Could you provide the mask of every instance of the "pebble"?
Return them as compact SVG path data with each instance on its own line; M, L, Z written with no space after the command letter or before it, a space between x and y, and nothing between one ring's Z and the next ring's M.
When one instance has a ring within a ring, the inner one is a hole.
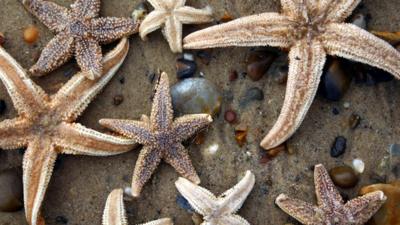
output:
M349 109L351 105L350 102L345 102L344 101L343 106L345 109Z
M260 163L263 164L264 164L270 161L276 157L282 152L287 151L287 147L286 143L284 143L272 149L267 150L269 151L262 150L261 155Z
M247 74L250 79L254 81L257 81L261 79L268 70L275 59L276 57L274 53L267 51L263 51L257 50L251 52L246 61L247 63Z
M23 208L23 198L22 177L22 173L20 169L14 168L4 170L0 172L0 211L5 212L14 212L19 210Z
M38 28L32 25L32 26L27 27L24 31L23 35L24 37L24 41L29 44L31 44L35 43L38 39L39 35L39 31Z
M359 27L366 30L367 28L367 16L362 13L358 13L351 17L350 23Z
M249 89L248 89L245 94L241 99L239 103L239 104L241 107L245 107L249 104L254 101L260 101L264 100L264 94L262 90L256 87L254 87Z
M400 157L400 145L398 144L392 144L391 143L389 152L391 157Z
M233 20L233 17L229 12L225 11L223 16L220 18L220 22L225 23L225 22L229 22L229 21Z
M5 38L4 34L0 32L0 46L2 46L5 42Z
M329 171L329 175L330 175L335 185L342 188L352 188L356 186L359 180L359 179L356 173L353 169L352 167L346 166L339 166L334 168L333 168Z
M198 51L196 55L200 60L203 64L208 65L210 64L212 58L210 50L201 50L199 51Z
M218 152L219 148L219 145L215 143L213 144L212 144L207 148L206 149L207 154L210 155L214 155Z
M195 225L200 225L204 222L202 216L196 213L193 213L192 216L192 220L194 224Z
M385 203L381 208L372 218L368 224L381 225L399 225L400 223L399 208L400 210L400 181L396 181L388 184L376 184L364 187L360 191L360 195L364 195L376 191L383 191L387 199Z
M144 2L140 2L135 8L131 15L135 22L144 20L145 17L148 13L148 7L146 3Z
M235 139L239 147L243 147L246 144L247 140L248 128L247 126L243 124L239 124L235 129Z
M193 77L197 69L197 65L195 61L191 60L183 59L178 59L176 63L177 77L179 79L184 79L188 78Z
M363 160L358 158L357 158L353 160L352 163L352 167L358 174L362 174L364 172L365 168L365 164Z
M7 108L6 102L4 100L0 100L0 115L4 114Z
M195 211L191 206L187 200L187 199L182 196L183 195L178 194L176 198L176 203L183 209L184 209L190 213L193 213Z
M230 123L234 123L237 122L237 113L236 115L235 111L231 110L227 110L224 115L225 120Z
M120 103L121 105L124 99L123 95L117 95L115 96L114 96L113 100L113 104L116 106L120 105Z
M238 79L238 74L236 70L234 70L230 72L229 77L229 81L233 82L234 81Z
M222 100L222 96L217 87L213 83L206 79L202 78L188 78L181 81L171 87L171 93L174 110L177 115L191 114L202 113L207 113L215 117L220 111Z
M335 115L339 115L340 113L339 108L338 110L335 106L332 110L332 113Z
M351 81L352 77L343 70L339 60L333 59L334 60L328 61L327 65L321 78L320 89L320 93L327 99L331 101L337 101L341 100L349 88Z
M349 126L351 129L355 129L359 126L361 119L362 118L358 115L353 113L350 117L349 120Z
M347 139L342 136L338 136L340 137L336 137L334 142L331 148L330 154L332 158L333 157L336 158L344 154L347 146Z

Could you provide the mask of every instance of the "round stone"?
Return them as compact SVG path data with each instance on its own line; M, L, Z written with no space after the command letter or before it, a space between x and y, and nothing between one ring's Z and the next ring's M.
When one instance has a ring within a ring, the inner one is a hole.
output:
M35 43L38 39L39 35L39 31L37 27L33 26L30 26L25 29L23 34L25 42L29 44L31 44Z
M259 51L252 51L248 57L247 60L247 73L248 77L254 81L257 81L261 79L268 70L271 65L275 59L277 57L272 53L273 52L257 50Z
M241 99L239 103L239 104L241 107L245 107L251 103L251 102L256 101L260 101L264 100L264 94L262 90L256 87L255 87L248 89L245 93L245 94Z
M352 188L356 186L359 180L359 179L356 173L353 169L352 167L346 166L339 166L334 168L333 168L329 171L329 175L330 175L335 185L342 188Z
M347 143L347 139L341 136L340 136L336 138L331 148L331 149L330 153L332 157L336 158L344 154L346 149Z
M184 59L178 59L176 63L177 77L179 79L184 79L188 78L193 77L197 69L197 65L195 61Z
M349 88L352 77L343 70L338 60L333 60L327 63L327 66L321 78L320 91L323 96L327 99L333 101L338 101L342 98Z
M23 197L22 178L22 174L20 170L15 168L4 170L0 172L0 211L5 212L13 212L22 209L23 205Z
M227 110L225 113L224 117L227 122L231 123L235 123L237 120L237 114L232 110Z

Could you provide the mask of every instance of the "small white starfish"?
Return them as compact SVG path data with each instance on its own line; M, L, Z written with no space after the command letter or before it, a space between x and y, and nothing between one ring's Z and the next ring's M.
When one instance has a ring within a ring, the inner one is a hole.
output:
M217 197L209 191L183 178L179 178L176 182L176 186L178 190L194 209L198 213L202 215L204 221L201 225L249 225L249 223L243 218L235 214L241 207L255 184L255 176L251 171L247 171L243 179L236 185L232 188L228 190L218 197Z
M182 24L198 24L210 22L213 20L211 7L207 6L206 8L202 9L198 9L191 7L185 6L186 0L147 0L154 7L154 11L152 11L144 20L141 25L139 29L141 38L145 41L146 35L162 27L163 27L162 31L170 46L171 50L175 53L182 52Z
M105 207L103 214L103 220L102 224L105 225L127 225L126 213L124 204L123 199L123 190L121 189L115 189L109 194ZM161 219L149 222L141 225L173 225L173 224L172 220L168 218L163 218L165 219Z

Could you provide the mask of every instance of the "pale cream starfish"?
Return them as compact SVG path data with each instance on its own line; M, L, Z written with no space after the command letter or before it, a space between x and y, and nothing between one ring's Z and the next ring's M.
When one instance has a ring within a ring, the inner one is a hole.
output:
M351 200L345 203L337 190L323 165L315 165L314 178L318 207L300 200L290 198L283 194L279 195L276 200L276 204L284 211L302 223L308 225L324 225L328 224L359 225L365 224L379 209L383 205L386 200L386 197L382 191L373 192Z
M143 116L141 121L109 119L104 119L100 120L100 124L132 139L138 143L144 145L137 160L133 176L132 185L132 196L138 197L145 184L150 178L162 159L171 165L183 176L196 183L200 183L200 179L195 170L190 159L187 151L181 142L192 136L198 131L202 129L212 122L211 116L207 114L195 114L182 116L174 120L171 99L168 76L166 73L162 73L159 81L157 85L152 107L150 118Z
M26 218L30 225L45 225L44 221L40 214L40 210L52 172L57 155L62 154L105 156L123 153L132 149L134 142L124 138L101 133L74 122L96 95L108 82L120 67L126 56L129 46L128 41L124 38L115 49L106 55L103 60L103 76L96 80L87 80L82 72L75 75L53 96L49 96L27 76L25 70L0 46L0 78L9 94L19 115L17 118L0 121L0 148L5 149L27 148L23 158L23 176L24 202Z
M171 50L175 53L182 52L182 24L198 24L210 22L213 20L211 8L208 6L203 9L196 9L192 7L185 6L186 0L147 0L155 9L145 18L140 26L139 30L141 38L145 39L148 34L162 27L162 31L170 46Z
M266 149L271 149L281 144L291 137L301 124L315 97L323 70L327 55L333 55L368 64L385 70L393 74L396 78L400 79L400 53L387 43L355 25L342 23L349 16L361 0L281 0L282 13L266 13L245 17L223 24L211 27L188 35L184 40L184 48L191 49L234 46L271 46L285 48L290 48L289 59L290 59L288 79L285 100L279 118L271 130L263 140L260 145Z
M243 218L235 214L241 207L253 188L255 183L255 176L251 171L247 171L245 175L240 182L233 187L217 197L209 191L183 178L179 178L176 182L176 186L178 190L194 209L198 213L202 215L204 221L201 225L249 225L249 223Z
M108 196L103 215L102 225L128 225L127 220L124 202L123 199L123 190L121 189L115 189ZM172 220L168 218L163 218L165 219L161 219L142 224L140 225L173 225L173 224Z

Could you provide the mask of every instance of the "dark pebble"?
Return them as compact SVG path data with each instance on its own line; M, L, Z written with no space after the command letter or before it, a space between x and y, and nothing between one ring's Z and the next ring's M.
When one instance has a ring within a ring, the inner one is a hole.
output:
M339 115L340 113L339 108L338 110L335 106L332 110L332 113L335 115Z
M359 126L361 119L361 117L360 116L356 114L352 114L349 119L349 126L351 129L355 129Z
M230 123L234 123L237 122L237 114L232 110L227 110L224 115L225 120Z
M178 194L176 198L176 202L180 207L184 209L190 213L196 212L195 211L191 206L187 200L187 199L182 196L183 195Z
M261 101L264 99L264 95L263 91L256 87L255 87L248 89L245 94L242 98L239 103L241 107L245 107L250 103L254 101Z
M329 175L330 175L334 184L342 188L352 188L356 186L359 180L358 176L352 168L348 166L339 166L334 168L333 168L329 171Z
M274 53L267 51L257 51L257 50L251 52L246 61L247 63L247 73L248 77L254 81L257 81L261 79L268 70L271 65L275 59L276 57L275 53Z
M22 178L22 174L21 170L16 168L8 169L0 172L0 211L5 212L14 212L19 210L23 208L23 197Z
M233 82L234 81L238 79L238 74L236 70L234 70L230 72L229 77L229 81Z
M184 59L178 59L176 64L177 76L178 79L184 79L188 78L193 77L197 69L197 65L196 62Z
M205 50L201 50L199 51L198 51L196 55L197 55L197 56L203 64L208 65L210 64L212 57L210 51Z
M333 59L334 60L329 60L326 66L323 74L321 78L320 88L319 89L321 94L327 99L331 101L339 101L344 95L347 91L350 85L352 78L352 76L343 70L339 60Z
M66 217L62 216L57 216L55 220L57 224L68 224L68 219Z
M124 99L122 95L117 95L115 96L114 96L113 100L113 104L116 106L120 105L120 103L121 105Z
M332 157L336 158L344 154L346 149L347 142L346 138L340 136L336 138L331 149L330 153Z
M120 77L119 80L120 84L124 84L125 82L125 77Z
M4 100L0 100L0 115L4 114L7 108L6 102Z

